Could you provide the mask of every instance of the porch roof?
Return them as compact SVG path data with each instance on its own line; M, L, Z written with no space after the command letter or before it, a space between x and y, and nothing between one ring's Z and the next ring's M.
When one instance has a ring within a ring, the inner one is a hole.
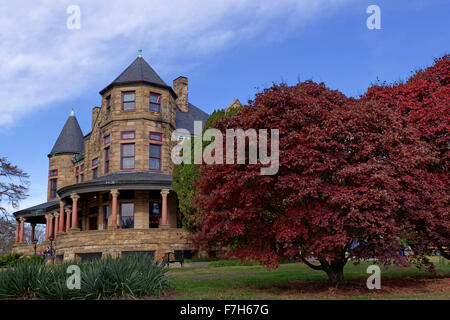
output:
M14 212L14 216L17 217L28 217L30 218L35 217L41 217L47 213L50 212L57 210L59 207L59 201L57 200L53 200L41 204ZM36 218L31 220L38 220L40 221L35 221L40 223L41 218ZM44 222L42 223L45 223L45 219Z
M95 179L89 180L84 182L63 187L57 191L57 192L61 199L70 196L73 192L78 194L102 191L107 191L112 189L125 190L147 190L172 189L172 175L166 173L146 171L130 171L128 172L117 172L108 174Z

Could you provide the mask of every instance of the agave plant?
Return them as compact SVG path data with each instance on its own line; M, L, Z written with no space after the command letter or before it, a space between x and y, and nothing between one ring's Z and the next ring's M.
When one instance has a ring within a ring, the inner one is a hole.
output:
M81 289L78 297L82 299L105 299L115 297L136 297L146 295L155 295L163 293L169 286L168 280L165 276L166 269L162 264L155 261L151 258L140 256L129 256L116 259L109 257L81 265L82 274L81 285Z
M77 263L81 271L81 289L69 289L66 283L68 275L67 268L72 264L54 265L45 265L42 261L26 259L0 273L0 298L29 298L52 299L104 299L124 297L126 298L153 295L162 295L169 287L169 281L165 274L167 270L162 263L155 261L151 258L143 256L129 256L120 258L113 258L109 257L88 262Z
M39 290L39 283L40 279L45 279L46 277L45 267L42 261L29 259L25 259L16 264L11 265L5 270L0 273L0 298L33 298Z

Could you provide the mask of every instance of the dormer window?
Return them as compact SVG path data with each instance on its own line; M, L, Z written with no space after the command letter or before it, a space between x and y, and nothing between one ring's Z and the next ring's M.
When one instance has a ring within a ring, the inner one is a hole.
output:
M111 96L108 96L106 99L106 117L108 117L111 111Z
M150 93L150 103L149 107L150 111L159 112L160 112L161 96L160 94L154 93Z
M134 91L130 91L128 92L123 92L122 95L122 110L126 111L129 110L135 110L135 93Z

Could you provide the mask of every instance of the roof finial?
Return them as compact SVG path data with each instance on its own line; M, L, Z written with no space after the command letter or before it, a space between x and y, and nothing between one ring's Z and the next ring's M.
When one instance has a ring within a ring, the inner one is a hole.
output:
M70 114L70 116L75 116L73 107L72 110Z
M138 52L138 58L142 58L142 49L139 49Z

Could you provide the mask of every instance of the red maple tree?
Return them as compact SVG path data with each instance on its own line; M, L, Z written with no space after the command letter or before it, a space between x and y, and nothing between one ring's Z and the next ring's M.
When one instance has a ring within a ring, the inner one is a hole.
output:
M382 104L399 111L402 115L402 120L404 124L418 129L420 138L428 143L438 152L439 162L436 166L428 167L429 179L433 180L435 184L441 184L442 193L436 196L436 203L432 210L425 214L433 216L417 224L418 237L422 240L427 239L430 245L438 248L443 256L450 260L450 229L449 204L450 176L449 172L450 156L450 55L446 55L435 60L434 65L424 70L418 72L405 82L391 85L375 85L369 88L361 100Z
M418 220L436 203L434 196L440 187L431 182L426 169L438 163L437 153L421 139L416 129L405 127L398 113L388 106L349 98L320 84L308 81L294 86L276 85L256 95L255 99L232 118L217 121L214 126L224 132L229 128L280 129L280 167L277 175L265 176L260 174L261 164L201 165L201 178L196 181L197 201L200 213L199 231L193 235L194 241L202 248L214 246L229 248L229 253L245 260L257 260L269 267L275 267L285 259L302 261L312 268L325 271L334 286L343 282L343 268L348 260L358 261L372 259L385 263L408 264L413 257L400 256L402 241L407 241ZM416 238L414 259L421 263L426 245Z

